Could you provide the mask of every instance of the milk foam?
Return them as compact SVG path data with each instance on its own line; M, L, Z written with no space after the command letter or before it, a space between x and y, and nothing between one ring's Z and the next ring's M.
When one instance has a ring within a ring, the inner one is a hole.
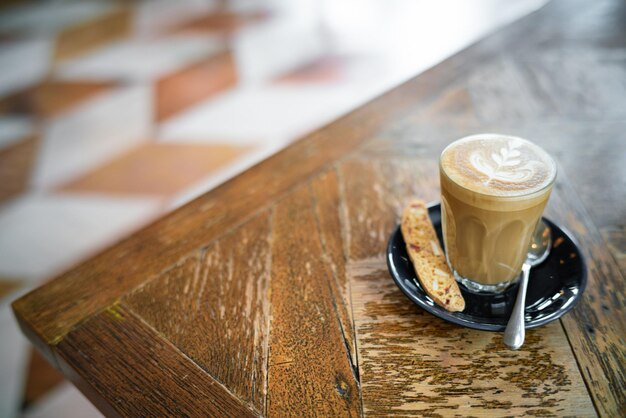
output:
M464 138L453 143L444 150L441 159L442 167L448 177L461 186L479 193L501 196L520 196L540 190L552 182L556 173L556 166L550 156L542 149L536 145L522 138L491 134L483 134Z

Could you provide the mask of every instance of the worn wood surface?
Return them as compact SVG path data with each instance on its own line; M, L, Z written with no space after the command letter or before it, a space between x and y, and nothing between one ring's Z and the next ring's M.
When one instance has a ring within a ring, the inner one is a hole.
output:
M595 412L562 327L557 323L529 332L522 351L512 352L503 344L501 335L460 328L438 319L410 304L389 277L384 256L384 246L376 242L377 236L372 235L370 241L363 238L372 228L371 220L387 215L393 227L400 215L384 207L389 201L388 194L377 192L375 187L357 187L346 183L345 190L359 190L359 194L346 194L345 202L349 218L347 236L353 237L348 268L351 283L364 408L367 415L386 416L393 414L422 416L426 415L491 416L531 414L594 416ZM345 179L363 178L364 167L378 167L369 171L371 185L384 183L399 196L410 196L410 185L418 185L420 195L429 200L438 193L436 167L426 162L420 163L411 158L368 158L361 161L347 161L339 165ZM384 228L382 236L386 239L392 228ZM370 202L366 209L364 202Z
M89 327L82 327L71 332L56 348L61 369L101 411L110 416L210 416L253 417L259 415L248 408L224 386L213 378L182 353L170 342L122 306L114 305L92 318Z
M304 411L314 411L321 416L359 416L361 407L357 376L350 359L349 347L341 323L337 307L343 303L337 294L332 294L333 275L320 234L315 212L315 203L310 185L306 184L299 187L277 205L273 215L271 301L270 360L268 366L268 396L267 415L272 416L301 416Z
M103 412L112 415L164 415L361 416L365 415L438 416L622 416L626 410L623 227L626 211L626 3L614 0L592 2L555 0L539 11L511 25L341 119L320 130L16 302L13 309L24 332ZM437 156L448 142L467 134L492 131L522 135L544 146L559 161L558 181L548 206L548 216L574 233L588 261L589 284L578 306L559 321L529 332L526 346L514 353L505 349L498 334L463 329L438 319L409 303L389 278L384 259L385 245L406 200L415 195L427 200L438 200Z
M601 229L601 233L608 245L610 250L619 266L623 276L626 276L626 225L618 225Z
M268 355L268 288L270 253L269 240L269 213L265 212L236 231L201 249L180 263L126 297L124 301L130 308L219 381L240 397L260 411L264 410L267 359Z
M527 415L562 416L596 416L595 412L565 335L559 323L554 323L528 333L523 350L513 353L503 344L501 335L459 328L432 317L419 309L403 303L404 297L394 285L389 283L384 261L370 260L353 264L353 296L358 314L357 329L365 415L378 416L518 416Z

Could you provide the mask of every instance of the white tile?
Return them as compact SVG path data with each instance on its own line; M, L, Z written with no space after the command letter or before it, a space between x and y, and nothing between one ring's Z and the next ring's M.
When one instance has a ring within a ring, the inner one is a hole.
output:
M32 39L6 42L0 44L0 97L5 96L30 86L41 80L46 74L50 64L52 53L53 43L53 39Z
M308 2L312 4L314 0L301 0L297 2L294 2L290 0L265 0L261 1L255 0L231 0L224 5L230 12L241 13L255 13L261 11L270 11L284 9L288 7L296 8L299 9ZM294 7L293 3L297 3Z
M47 278L69 267L149 221L159 212L160 202L154 199L142 198L117 198L106 196L74 194L40 195L32 194L15 199L0 208L0 276L17 277L32 280Z
M134 11L134 20L135 34L142 37L153 36L157 34L165 32L169 29L193 18L208 13L216 7L217 3L215 0L181 0L174 2L167 0L145 0L138 3Z
M45 125L42 131L42 141L38 157L35 164L32 185L39 189L47 189L58 185L86 172L149 139L152 120L152 92L149 86L136 85L132 87L121 88L109 93L104 93L71 112L67 113Z
M104 416L89 401L81 392L70 383L63 383L23 413L22 418L100 418Z
M151 81L160 76L170 73L221 51L225 48L224 41L218 37L209 35L184 34L155 39L137 39L120 42L101 49L88 55L69 60L59 65L55 75L62 79L108 80L117 79L141 81Z
M502 0L477 0L470 2L461 2L454 0L441 0L436 2L425 0L406 1L400 0L392 0L383 3L375 0L345 0L334 2L326 2L320 18L323 22L329 35L328 42L334 50L342 53L371 54L379 56L387 68L387 73L381 76L388 78L388 88L434 65L471 44L492 31L542 6L547 0L523 0L515 2L509 2ZM358 6L359 14L353 13Z
M233 39L232 45L238 71L240 84L257 84L266 82L322 55L328 48L324 35L317 20L314 10L307 14L308 8L288 9L264 22L246 27L236 33ZM298 3L304 5L311 2Z
M9 300L5 299L0 305L0 417L16 417L21 406L24 383L29 351L28 348L29 344L20 332L17 324L11 310Z
M11 8L0 15L0 31L13 32L17 32L24 34L52 35L58 31L70 25L83 22L96 17L111 10L115 7L114 3L106 1L97 1L63 2L55 1L53 2L35 2Z
M33 133L33 122L31 118L19 116L0 116L0 150L7 147L16 142L28 136Z

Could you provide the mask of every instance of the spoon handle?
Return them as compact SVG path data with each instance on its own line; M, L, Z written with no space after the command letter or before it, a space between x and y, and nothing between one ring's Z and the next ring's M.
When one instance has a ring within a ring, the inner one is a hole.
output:
M524 263L522 269L522 278L519 287L517 298L510 318L504 333L504 343L513 350L519 349L523 344L525 337L525 321L524 316L526 295L530 269L530 263Z

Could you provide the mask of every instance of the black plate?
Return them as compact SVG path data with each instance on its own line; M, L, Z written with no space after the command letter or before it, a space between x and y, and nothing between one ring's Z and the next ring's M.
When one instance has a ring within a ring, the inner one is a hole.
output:
M531 270L527 294L525 314L526 328L533 328L546 324L559 318L575 306L586 286L586 265L578 246L570 234L549 220L542 218L551 228L553 247L549 256L544 262ZM392 277L398 286L409 299L430 313L447 321L469 328L492 331L504 331L515 301L518 285L513 285L501 294L479 294L470 292L463 286L459 284L467 305L463 312L449 312L435 304L422 288L407 253L405 243L399 226L390 237L387 252L387 264ZM440 205L436 204L429 206L429 215L437 233L438 238L443 248Z

